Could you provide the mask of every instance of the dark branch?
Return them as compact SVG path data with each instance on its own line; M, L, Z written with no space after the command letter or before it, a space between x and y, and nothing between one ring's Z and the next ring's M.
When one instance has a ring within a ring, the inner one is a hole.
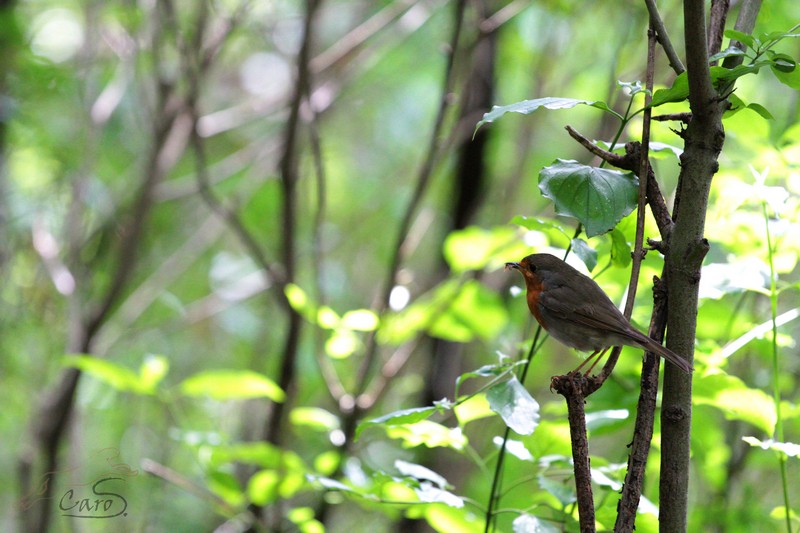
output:
M730 0L712 0L709 19L708 36L708 51L709 55L714 55L720 51L728 13L730 4Z
M664 50L672 68L676 74L680 74L686 70L683 64L677 54L670 40L665 26L656 6L655 0L645 0L650 18L651 25L655 28L658 41Z

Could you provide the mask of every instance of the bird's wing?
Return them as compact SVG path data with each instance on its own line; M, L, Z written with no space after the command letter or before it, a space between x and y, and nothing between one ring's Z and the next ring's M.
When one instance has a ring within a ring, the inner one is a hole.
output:
M591 290L587 287L576 287L568 285L559 285L561 286L550 287L540 295L540 304L552 313L563 319L606 331L629 336L631 328L620 312L602 291ZM588 293L595 299L601 294L607 305L585 302ZM575 306L573 302L582 302ZM599 287L591 287L595 289L600 290Z

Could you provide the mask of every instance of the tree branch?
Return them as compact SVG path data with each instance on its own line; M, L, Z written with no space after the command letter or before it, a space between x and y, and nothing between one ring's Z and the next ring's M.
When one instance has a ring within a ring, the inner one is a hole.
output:
M683 64L677 54L670 40L665 26L656 5L655 0L644 0L650 16L650 22L655 29L657 38L665 52L671 67L676 74L680 74L686 70Z
M708 33L708 53L710 56L716 54L720 51L728 13L730 4L730 0L712 0L710 11Z
M311 84L311 72L309 66L312 50L314 23L321 0L306 0L303 39L297 59L297 77L284 136L283 152L279 167L281 188L283 193L282 214L282 260L287 282L293 282L296 276L296 238L297 208L296 185L299 179L299 151L297 147L299 126L301 120L300 109ZM287 331L281 361L278 385L285 391L290 392L295 379L297 353L299 346L302 318L296 310L289 309ZM277 444L281 441L285 404L273 402L264 437L270 443Z
M551 388L565 397L568 409L568 417L572 450L577 500L579 512L580 533L590 533L595 531L595 515L591 482L591 471L584 405L586 400L583 392L586 388L586 377L578 373L572 373L554 377L551 382Z
M658 389L658 382L660 361L658 356L650 352L645 352L640 384L640 392L637 407L633 438L626 476L618 508L618 513L614 529L615 533L631 533L635 528L635 522L642 491L647 460L652 440ZM654 277L654 306L648 335L658 342L662 342L666 321L666 292L663 282Z
M705 3L701 0L684 0L685 48L687 52L687 72L692 119L684 132L685 148L682 156L674 216L675 225L670 238L666 266L668 301L668 329L667 347L691 363L693 358L697 322L698 294L701 265L709 245L704 236L705 219L712 178L718 167L718 158L725 138L721 119L727 105L713 87L709 70L705 21ZM660 490L660 526L662 531L685 531L687 526L690 454L692 376L679 371L671 365L666 365L661 417L662 427L662 452Z
M415 187L398 229L393 247L385 281L379 299L379 314L383 314L388 308L389 297L392 289L397 283L397 277L403 257L405 242L418 207L427 189L439 153L440 137L454 82L454 66L456 53L458 49L466 4L466 0L459 0L455 5L454 22L439 107L429 142L425 158L420 169ZM359 388L356 396L360 395L367 387L367 380L377 359L377 345L375 332L371 332L368 338L363 361L358 371L357 383ZM347 418L348 422L345 433L349 442L360 410L356 409Z

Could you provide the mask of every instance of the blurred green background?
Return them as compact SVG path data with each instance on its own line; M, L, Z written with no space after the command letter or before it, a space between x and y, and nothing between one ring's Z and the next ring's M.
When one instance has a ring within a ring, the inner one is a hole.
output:
M473 135L474 126L491 106L547 96L603 100L622 113L629 99L616 83L644 80L647 14L642 3L519 2L333 1L319 4L311 26L307 90L294 116L293 107L306 6L296 1L15 1L0 4L0 273L0 399L0 530L14 531L34 495L20 486L21 459L35 452L41 403L71 368L83 369L60 450L51 531L231 531L246 528L257 504L277 531L480 531L503 421L488 410L483 394L422 424L368 427L350 441L355 422L454 397L459 374L524 355L534 331L515 275L500 268L537 249L563 253L575 231L576 221L557 216L537 188L538 171L558 158L597 164L562 128L568 123L591 139L611 141L617 125L591 107L508 116ZM770 111L772 121L745 109L725 119L726 142L713 188L706 233L711 245L701 284L696 360L690 531L778 531L783 502L777 456L741 439L774 437L773 365L777 364L786 442L800 442L797 261L800 250L800 137L798 94L766 70L738 81L735 95ZM580 361L573 352L548 339L525 384L542 409L540 425L508 459L499 529L507 532L521 513L545 518L548 528L575 528L566 408L548 389L551 375L567 372ZM638 397L639 352L626 348L611 381L589 400L592 465L607 477L597 479L598 522L611 526ZM126 515L96 521L66 517L57 505L70 487L79 493L110 472L124 479L113 490L127 501ZM599 253L594 275L615 302L622 302L629 270L611 258L609 234L586 240ZM764 4L754 33L787 30L800 19L800 4L784 0ZM654 251L645 260L633 321L644 330L649 322L651 278L661 272L661 257ZM396 461L425 465L448 480L446 493L464 502L421 503L421 472ZM778 281L778 363L773 362L769 306L768 218ZM666 149L653 154L653 165L668 202L674 191L679 159ZM680 2L668 1L659 7L680 53L682 38ZM644 493L649 502L658 502L658 434ZM652 141L681 147L674 123L655 122ZM787 446L790 494L797 513L798 450ZM636 530L655 531L654 506L644 503ZM659 52L655 85L668 88L674 77ZM549 224L531 232L509 222L519 214ZM479 392L488 378L463 379L461 395ZM800 41L789 38L775 49L800 58ZM632 244L635 216L626 217L617 229ZM640 137L639 117L623 132L622 142ZM287 331L299 327L296 348L287 348ZM463 15L458 40L453 49L454 20ZM285 391L278 390L289 366L293 373ZM665 112L687 111L687 104L670 104ZM651 219L645 236L658 237ZM442 99L448 106L435 127Z

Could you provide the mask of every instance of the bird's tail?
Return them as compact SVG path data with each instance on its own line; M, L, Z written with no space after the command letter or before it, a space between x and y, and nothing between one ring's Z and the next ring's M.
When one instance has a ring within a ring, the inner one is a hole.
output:
M641 342L642 347L662 357L671 363L675 365L688 374L691 374L694 370L692 366L687 360L645 335L638 332L642 336L637 339Z

